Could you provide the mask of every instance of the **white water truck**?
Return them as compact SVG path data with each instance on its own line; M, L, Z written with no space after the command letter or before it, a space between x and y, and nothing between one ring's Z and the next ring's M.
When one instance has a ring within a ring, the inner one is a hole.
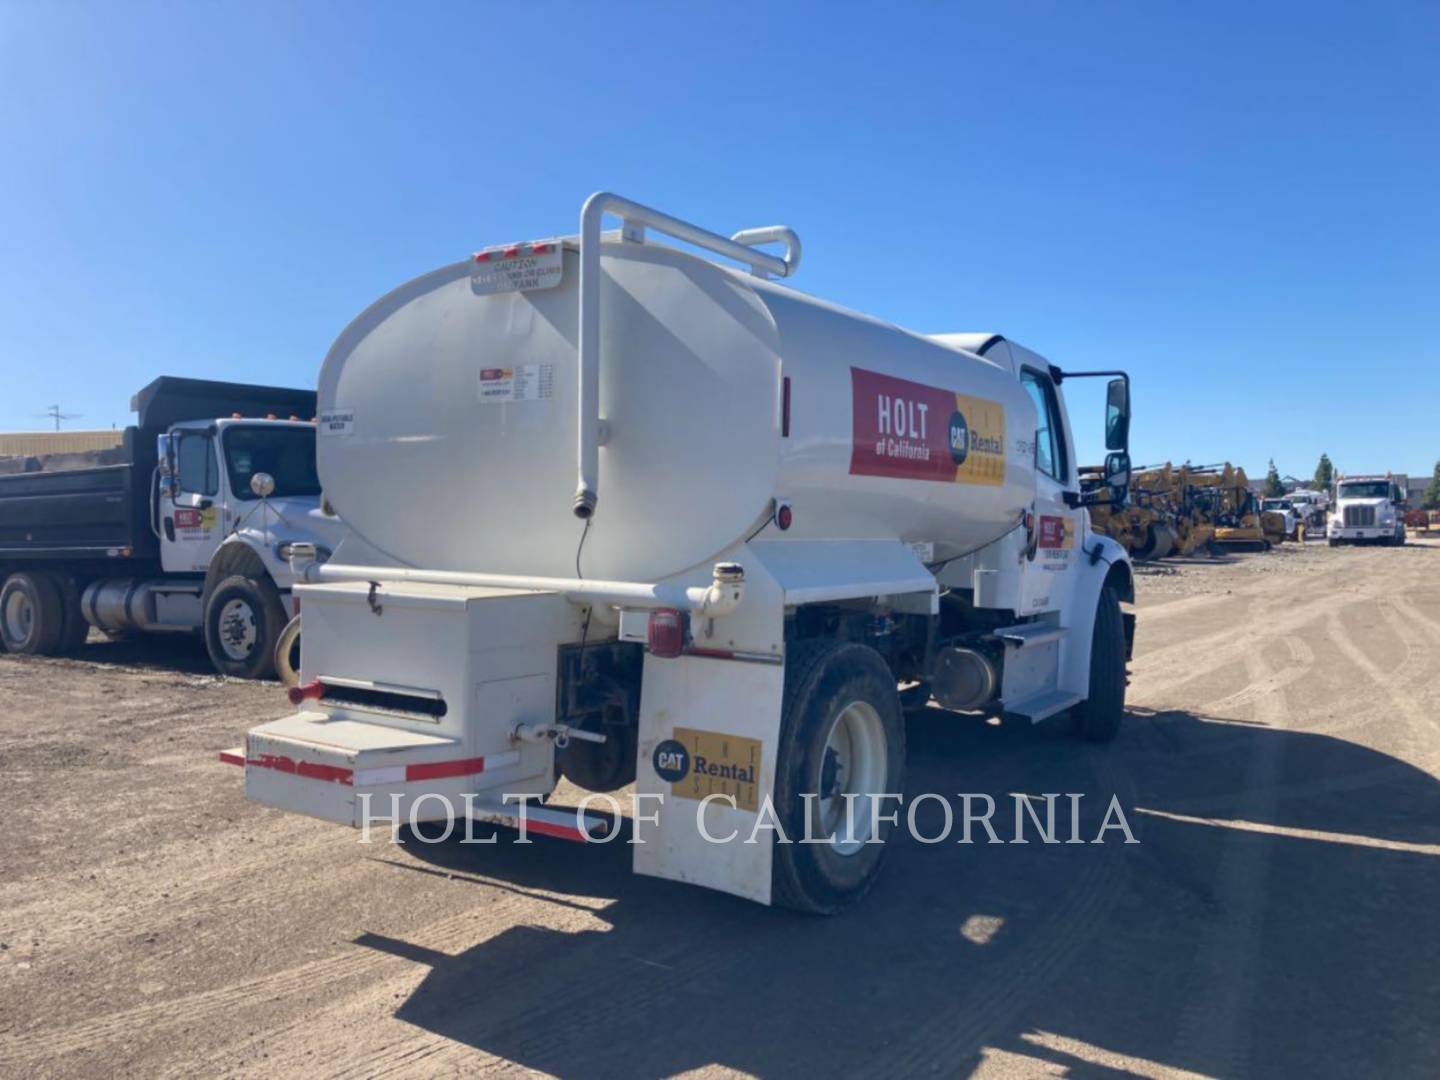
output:
M297 712L256 728L221 759L243 766L250 799L354 826L393 816L410 822L460 818L519 825L519 796L548 797L561 775L595 792L634 786L633 869L806 911L832 913L854 902L876 878L905 779L904 708L925 705L1036 722L1063 715L1089 740L1110 740L1122 721L1134 585L1125 550L1088 529L1086 505L1120 495L1128 479L1129 380L1120 372L1066 373L998 334L920 335L803 294L773 280L795 274L801 245L790 228L747 229L729 238L604 192L584 204L579 235L497 246L405 284L364 311L336 340L319 377L318 473L348 532L330 560L293 550L304 628ZM1106 484L1082 494L1061 384L1080 375L1118 376L1108 385ZM530 805L526 830L585 841L604 828L601 815ZM658 232L706 254L653 242ZM602 233L606 213L623 227Z

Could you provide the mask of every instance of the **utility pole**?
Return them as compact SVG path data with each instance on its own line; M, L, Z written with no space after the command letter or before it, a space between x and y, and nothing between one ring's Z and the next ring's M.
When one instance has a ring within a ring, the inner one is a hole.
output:
M45 412L39 415L53 420L56 432L60 431L60 425L62 420L66 420L78 418L83 414L70 414L62 412L58 404L52 404Z

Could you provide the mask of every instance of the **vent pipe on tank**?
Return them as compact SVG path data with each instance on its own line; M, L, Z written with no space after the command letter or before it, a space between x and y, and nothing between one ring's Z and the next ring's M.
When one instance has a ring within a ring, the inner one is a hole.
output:
M730 239L609 192L596 192L585 203L581 211L580 240L578 387L578 484L573 503L574 515L583 520L593 516L598 500L599 403L601 236L602 220L607 213L623 218L625 235L637 234L643 226L746 265L757 275L791 276L798 267L801 249L799 239L793 230L780 225L740 231ZM786 250L782 258L757 250L753 244L784 242Z

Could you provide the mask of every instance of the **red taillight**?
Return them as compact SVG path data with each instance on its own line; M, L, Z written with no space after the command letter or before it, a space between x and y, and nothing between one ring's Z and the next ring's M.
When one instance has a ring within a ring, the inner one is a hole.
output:
M300 706L305 700L318 700L324 696L325 686L317 679L308 683L287 688L287 696L290 703L295 706Z
M781 531L785 531L789 529L793 522L793 511L790 505L781 503L777 509L775 515L775 522L777 526Z
M656 609L650 613L648 624L648 646L651 653L659 658L674 658L683 654L685 642L686 618L684 612L674 609Z

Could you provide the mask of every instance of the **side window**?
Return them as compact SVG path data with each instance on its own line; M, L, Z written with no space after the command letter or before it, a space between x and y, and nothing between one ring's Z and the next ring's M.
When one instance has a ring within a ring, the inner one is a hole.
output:
M1060 424L1058 406L1053 387L1048 378L1027 369L1021 372L1021 381L1035 406L1037 418L1035 466L1037 470L1062 483L1066 478L1066 464L1064 458L1063 430Z
M177 455L177 466L179 486L183 492L205 496L217 495L219 485L218 466L213 440L207 436L187 434L180 437Z

